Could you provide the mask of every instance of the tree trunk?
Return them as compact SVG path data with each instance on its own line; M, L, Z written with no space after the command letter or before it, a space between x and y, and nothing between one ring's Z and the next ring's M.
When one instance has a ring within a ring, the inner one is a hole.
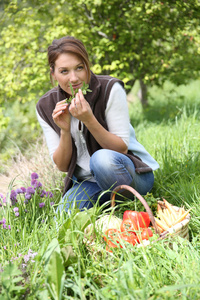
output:
M148 106L147 90L147 86L146 85L143 81L142 79L139 80L140 84L140 93L139 97L141 101L142 107L144 108Z

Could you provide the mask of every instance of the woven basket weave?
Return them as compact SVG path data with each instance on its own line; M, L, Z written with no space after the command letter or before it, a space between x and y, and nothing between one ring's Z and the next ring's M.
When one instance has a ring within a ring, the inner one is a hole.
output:
M129 186L125 185L120 185L115 188L112 192L111 197L111 206L114 207L115 205L115 194L121 190L127 190L132 193L132 194L138 198L145 208L147 213L148 213L150 219L153 227L155 229L155 233L158 233L159 235L158 241L159 240L163 239L170 235L177 235L183 238L188 239L189 239L189 231L188 227L191 217L189 213L184 220L170 228L166 231L159 234L159 233L159 230L156 224L155 219L151 210L146 201L136 190ZM164 202L160 201L158 201L158 202L162 208L166 208ZM176 209L175 210L179 211L180 207L172 206Z

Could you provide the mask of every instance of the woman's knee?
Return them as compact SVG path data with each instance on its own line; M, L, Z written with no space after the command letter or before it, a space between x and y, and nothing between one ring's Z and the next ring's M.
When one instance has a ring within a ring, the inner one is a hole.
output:
M90 159L90 168L92 172L95 172L96 170L100 171L106 169L110 168L108 167L112 164L113 158L112 160L113 156L112 150L104 149L100 149L93 154Z

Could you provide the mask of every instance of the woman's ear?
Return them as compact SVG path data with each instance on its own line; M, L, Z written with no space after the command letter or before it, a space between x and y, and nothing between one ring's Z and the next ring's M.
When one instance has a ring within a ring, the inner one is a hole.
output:
M50 73L54 80L57 80L55 74L52 67L51 69L50 67Z

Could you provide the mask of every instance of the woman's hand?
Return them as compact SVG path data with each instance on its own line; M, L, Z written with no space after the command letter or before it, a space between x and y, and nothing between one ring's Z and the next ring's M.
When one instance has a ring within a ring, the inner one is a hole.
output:
M53 111L52 116L55 123L61 130L60 137L59 145L57 149L55 151L53 155L53 159L55 163L60 171L67 172L70 162L72 154L72 144L70 130L70 122L71 116L69 112L69 105L64 99L56 104L55 108Z
M56 104L55 109L53 111L52 116L55 123L61 130L69 132L70 130L70 120L69 105L64 99Z
M84 123L89 121L90 120L94 117L93 113L89 104L85 99L81 90L80 88L79 90L75 97L71 102L69 109L70 112L72 116L73 116Z
M84 124L99 144L102 148L109 149L120 152L121 153L127 153L127 146L123 140L119 137L118 136L111 133L102 126L95 117L89 104L85 99L81 90L78 90L80 91L76 94L75 99L73 99L69 108L70 113L76 118L83 122Z

